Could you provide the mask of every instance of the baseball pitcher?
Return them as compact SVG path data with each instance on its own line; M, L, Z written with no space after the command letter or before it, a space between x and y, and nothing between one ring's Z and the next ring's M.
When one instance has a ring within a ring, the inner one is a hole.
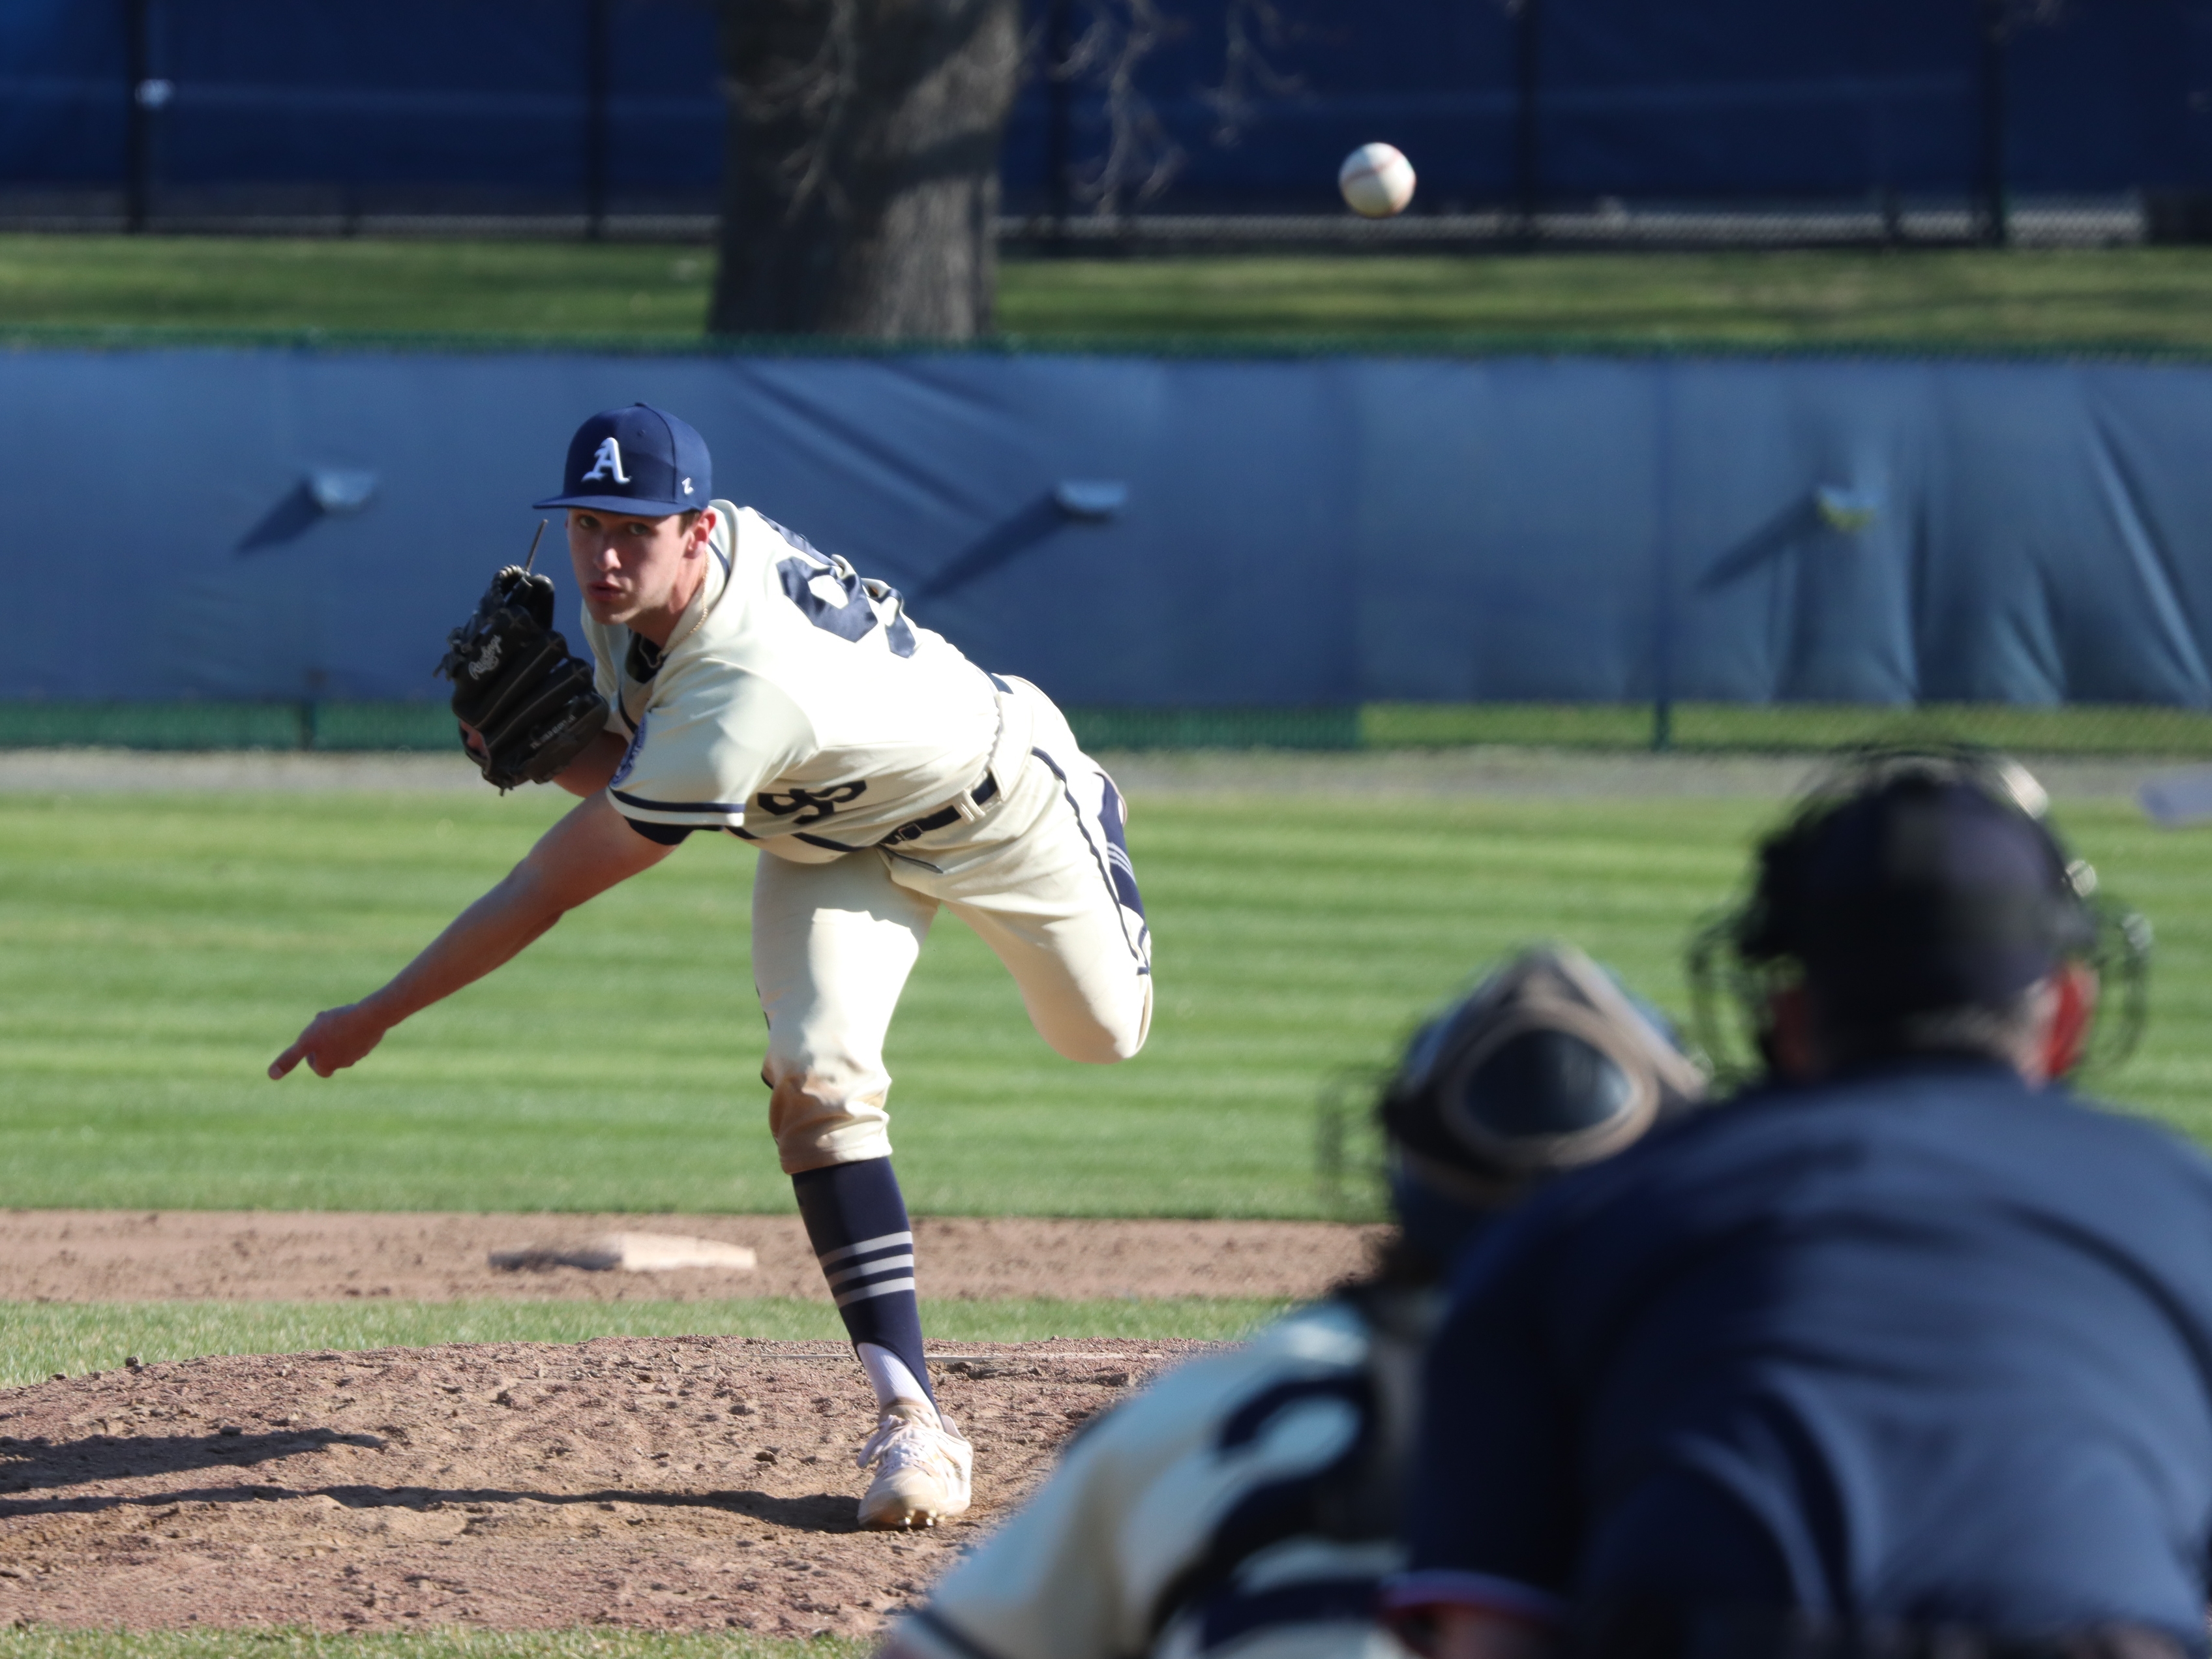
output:
M323 1077L360 1061L395 1024L497 968L576 906L661 860L695 831L725 833L757 844L751 953L769 1033L763 1069L770 1127L817 1258L877 1398L879 1417L857 1461L875 1472L859 1512L870 1528L925 1527L969 1507L970 1448L933 1400L923 1361L912 1231L890 1163L884 1044L894 1008L936 912L947 908L982 937L1014 976L1036 1029L1063 1056L1099 1064L1130 1058L1144 1046L1152 1006L1150 937L1126 843L1122 797L1045 695L1026 682L988 674L908 616L898 592L752 510L713 497L708 446L679 418L641 404L593 416L570 442L561 493L535 505L563 510L588 662L556 632L551 582L514 567L500 572L444 659L465 744L495 786L550 781L584 799L513 870L387 984L357 1003L319 1013L270 1068L280 1079L303 1061Z

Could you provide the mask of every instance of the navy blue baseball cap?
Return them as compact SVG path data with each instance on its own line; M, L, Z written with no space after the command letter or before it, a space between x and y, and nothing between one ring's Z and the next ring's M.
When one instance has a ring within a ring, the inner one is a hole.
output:
M535 508L579 507L655 518L706 507L711 500L711 462L707 445L697 432L680 418L641 403L595 415L578 428L568 447L560 495L532 503Z

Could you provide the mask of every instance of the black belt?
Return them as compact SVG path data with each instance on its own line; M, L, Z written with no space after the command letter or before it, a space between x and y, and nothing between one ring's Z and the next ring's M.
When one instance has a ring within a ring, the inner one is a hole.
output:
M1771 1607L1683 1607L1640 1601L1604 1608L1583 1620L1571 1650L1577 1659L2184 1659L2184 1644L2165 1631L2133 1624L2112 1623L2035 1636L2001 1634L1964 1625L1844 1624Z
M947 806L930 815L905 823L885 836L877 845L886 846L914 840L923 835L948 826L960 819L963 815L957 806ZM995 798L999 789L994 777L988 773L983 781L972 792L970 799L975 805L981 806Z

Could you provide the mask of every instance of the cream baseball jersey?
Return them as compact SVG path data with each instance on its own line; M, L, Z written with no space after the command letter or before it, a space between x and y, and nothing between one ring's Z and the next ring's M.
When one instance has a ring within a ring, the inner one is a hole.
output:
M896 592L750 509L716 500L706 582L660 651L625 628L582 621L613 728L630 742L609 790L617 810L640 824L729 830L797 862L823 862L877 843L902 825L946 805L981 783L1002 722L1000 692L995 682L939 635L911 623Z
M923 1607L895 1628L890 1651L902 1659L1407 1659L1407 1651L1373 1617L1379 1583L1403 1563L1392 1522L1421 1346L1373 1323L1347 1301L1332 1298L1292 1313L1239 1348L1193 1361L1167 1374L1082 1433L1024 1507L945 1574Z

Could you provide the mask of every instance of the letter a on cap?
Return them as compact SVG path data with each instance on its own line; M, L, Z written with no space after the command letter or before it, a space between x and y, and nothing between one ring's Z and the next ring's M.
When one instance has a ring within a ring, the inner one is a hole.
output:
M533 503L539 507L582 508L654 517L678 514L703 505L712 496L711 463L705 443L695 429L673 415L641 404L599 412L580 425L570 437L562 460L562 494Z
M592 468L582 475L582 481L586 482L610 477L616 483L627 484L632 481L622 470L622 461L618 442L615 437L611 435L602 440L595 453Z

